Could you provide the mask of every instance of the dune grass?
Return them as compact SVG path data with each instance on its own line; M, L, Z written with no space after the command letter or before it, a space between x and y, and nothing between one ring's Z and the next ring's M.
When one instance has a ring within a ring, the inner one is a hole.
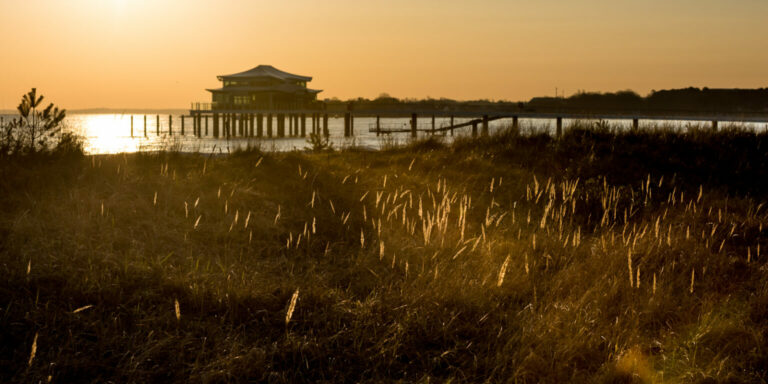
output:
M742 130L671 132L650 129L632 133L575 126L557 141L546 135L516 135L506 132L488 138L460 139L449 145L430 139L382 152L264 153L255 148L224 157L167 153L9 160L0 166L0 315L0 381L7 382L622 382L763 382L768 381L768 276L766 272L766 147L768 136Z

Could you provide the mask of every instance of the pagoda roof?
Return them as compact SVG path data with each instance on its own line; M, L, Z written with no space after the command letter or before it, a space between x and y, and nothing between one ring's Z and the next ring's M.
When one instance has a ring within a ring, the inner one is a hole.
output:
M221 75L216 77L220 80L231 78L250 78L269 77L284 80L311 81L312 77L298 75L285 72L278 69L270 65L258 65L258 66L246 71L228 75Z
M297 93L312 93L316 94L321 92L321 90L308 89L294 84L278 84L280 85L264 86L234 86L211 89L206 90L213 93L223 92L232 93L268 92Z

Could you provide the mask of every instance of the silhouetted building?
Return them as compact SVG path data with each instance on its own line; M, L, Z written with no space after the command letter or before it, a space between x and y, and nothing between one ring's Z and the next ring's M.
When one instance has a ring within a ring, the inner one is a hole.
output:
M234 74L217 76L218 80L222 81L222 87L215 89L207 89L212 95L212 109L218 110L235 109L298 109L307 108L316 101L317 95L322 90L307 89L307 83L312 80L312 77L296 75L279 70L270 65L260 65L249 70Z

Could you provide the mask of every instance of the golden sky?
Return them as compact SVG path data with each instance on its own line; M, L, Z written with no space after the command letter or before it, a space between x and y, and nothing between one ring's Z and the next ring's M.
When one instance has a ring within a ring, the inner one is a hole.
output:
M34 85L47 99L67 108L187 108L190 102L211 100L205 89L218 86L216 75L238 72L265 63L286 71L315 77L309 86L324 90L320 98L376 97L384 91L395 97L522 100L558 92L634 90L644 95L653 89L684 87L768 87L768 0L751 0L285 0L0 0L0 109L13 109L21 95Z

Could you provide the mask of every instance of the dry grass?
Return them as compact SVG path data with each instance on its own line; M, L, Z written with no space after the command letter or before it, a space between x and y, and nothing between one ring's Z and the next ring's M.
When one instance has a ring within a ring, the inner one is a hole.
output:
M114 382L281 382L442 381L465 382L765 382L767 378L768 282L766 275L765 192L753 177L766 170L742 160L765 155L763 134L746 141L739 132L675 134L653 132L620 134L596 130L575 130L558 142L541 136L504 135L449 145L429 141L380 153L267 154L250 150L225 157L172 154L97 156L61 163L46 161L2 167L0 235L0 336L0 381ZM646 163L625 166L626 153L644 153ZM711 159L702 156L716 144L723 148ZM721 172L721 165L737 164L729 176ZM692 172L683 159L704 168ZM659 153L671 147L691 150Z

